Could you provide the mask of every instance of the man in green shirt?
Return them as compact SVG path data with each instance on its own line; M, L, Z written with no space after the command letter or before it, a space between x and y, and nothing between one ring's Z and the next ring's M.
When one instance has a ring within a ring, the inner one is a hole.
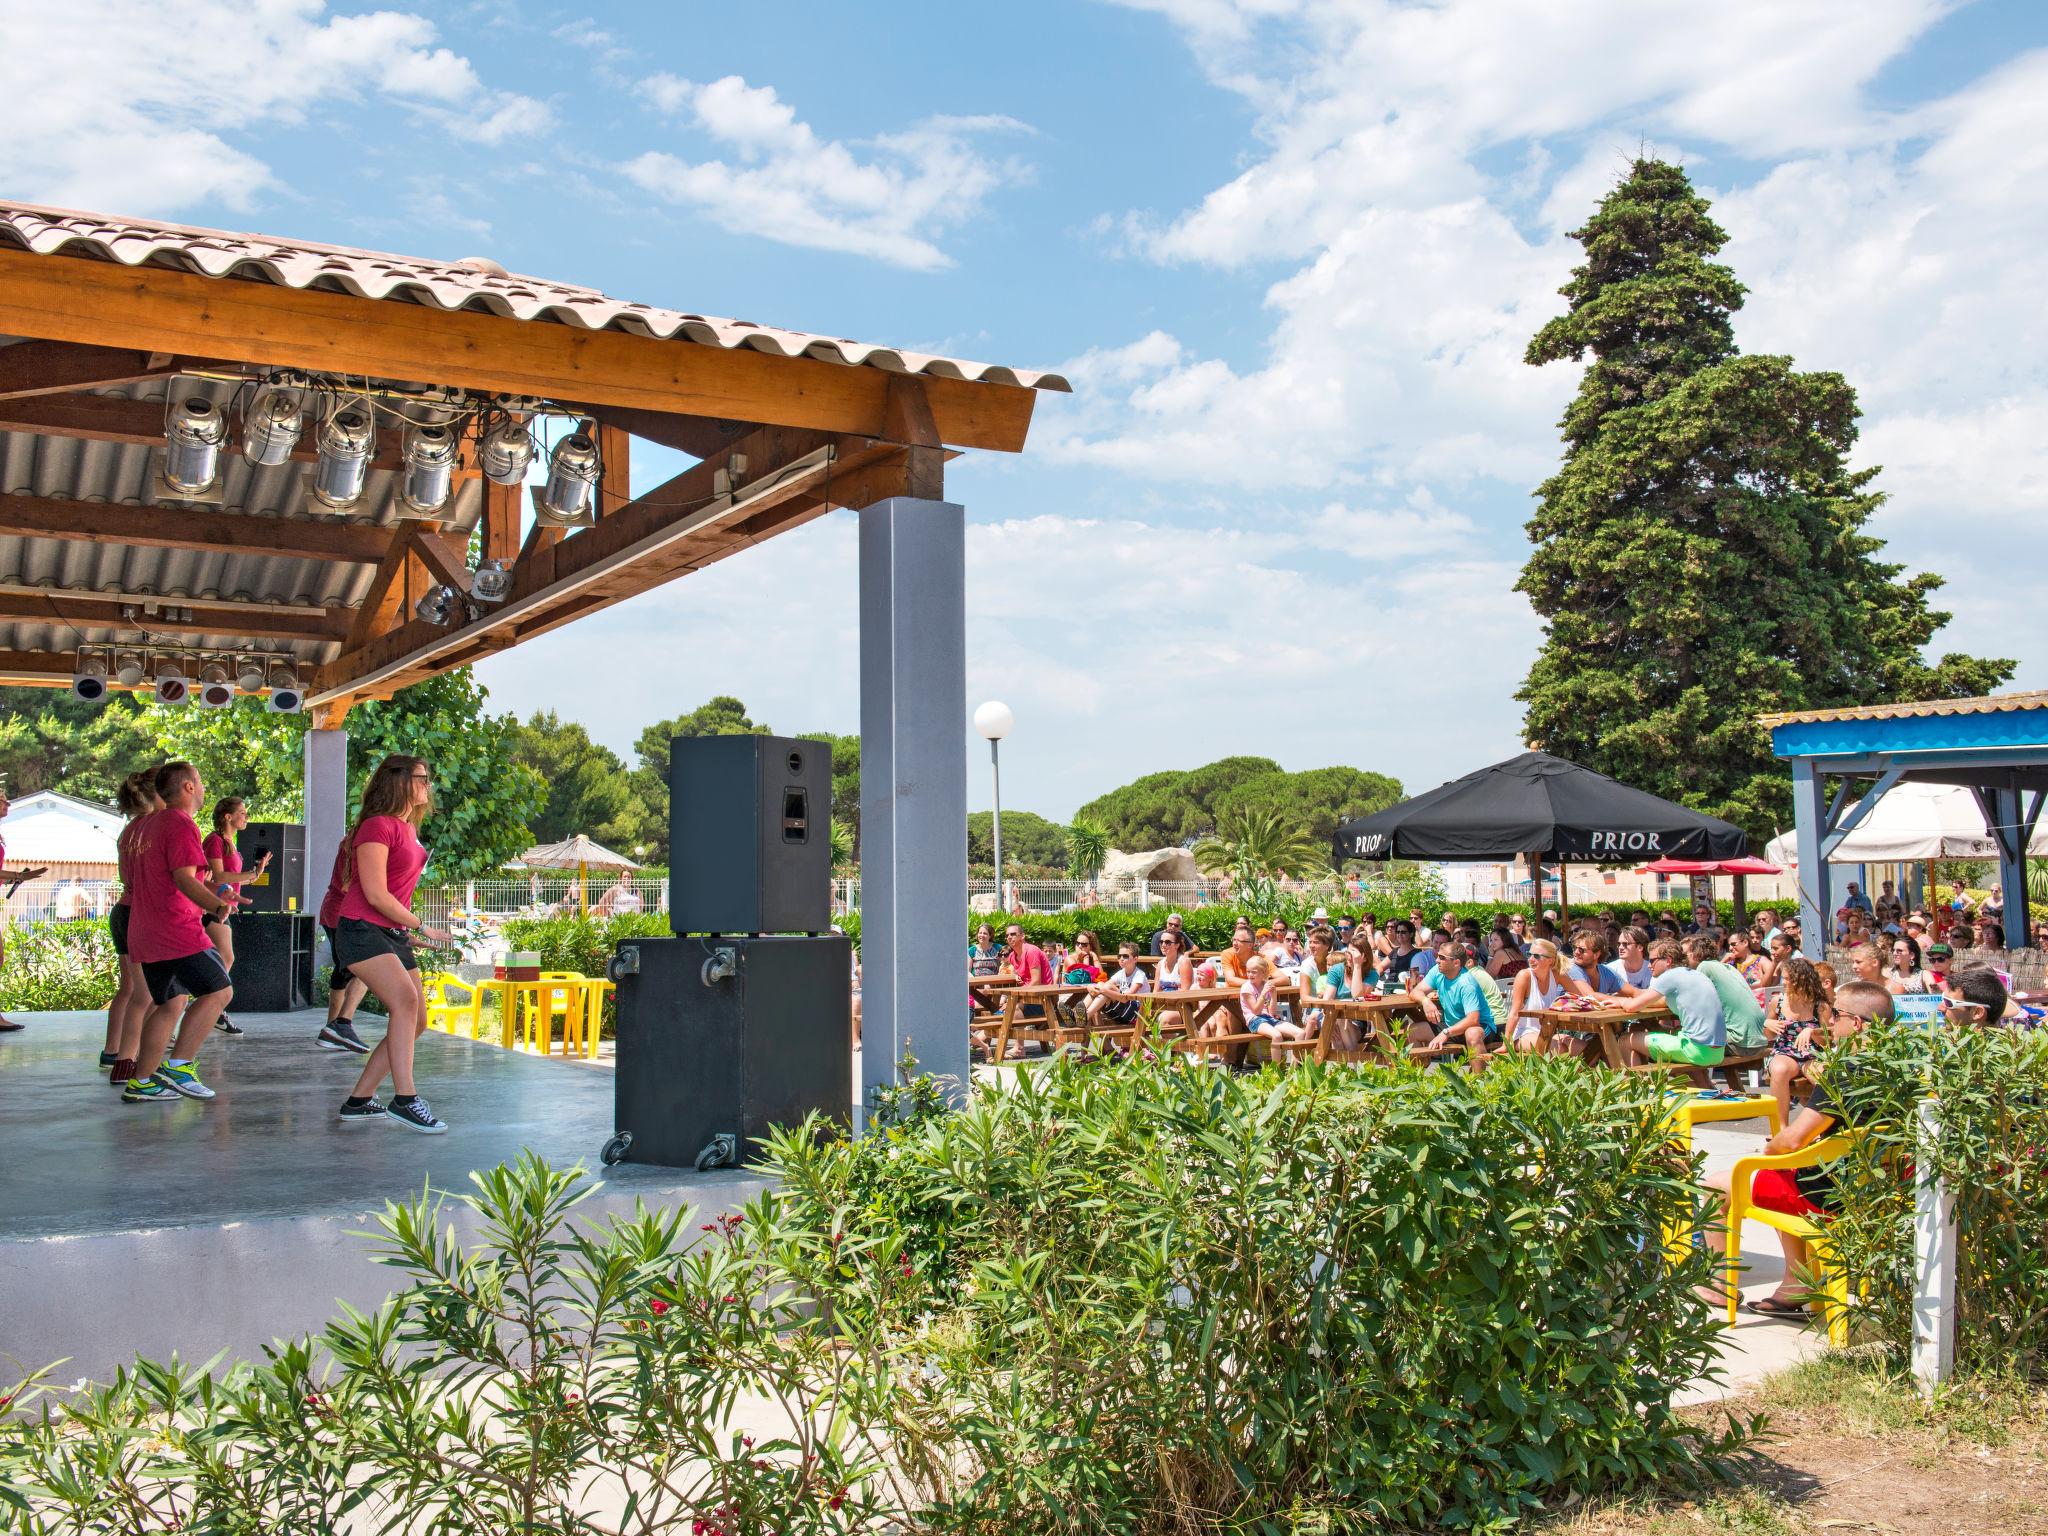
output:
M1735 968L1714 956L1712 943L1702 935L1695 935L1684 939L1682 946L1690 966L1711 981L1722 1003L1728 1052L1735 1054L1747 1054L1761 1048L1764 1040L1764 1011L1753 990Z

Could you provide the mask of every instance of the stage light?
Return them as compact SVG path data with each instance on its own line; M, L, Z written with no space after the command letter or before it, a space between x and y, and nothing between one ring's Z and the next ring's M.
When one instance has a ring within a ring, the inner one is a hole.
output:
M512 579L512 573L501 559L481 560L472 573L471 582L471 596L481 603L500 603L508 596Z
M175 656L160 656L156 660L154 692L156 703L167 706L181 706L187 702L189 691L186 667L182 658Z
M139 651L125 650L116 652L114 658L114 675L119 684L126 688L134 688L142 682L145 674L145 656Z
M192 692L193 700L201 707L209 709L228 708L234 701L235 691L231 682L228 664L219 658L203 661L198 669L198 680Z
M421 620L444 628L453 621L459 609L459 598L454 588L445 584L440 584L431 589L419 599L415 606L415 615Z
M550 473L536 513L544 521L563 526L580 526L592 521L592 512L600 465L596 444L589 435L579 431L566 436L556 446L550 460Z
M296 713L302 711L304 702L295 667L287 660L281 659L270 664L267 680L269 688L268 706L273 713Z
M224 416L209 399L194 396L172 406L166 428L166 449L163 470L163 481L175 491L196 495L209 491L215 481L221 447L228 432Z
M456 435L446 426L428 424L407 426L403 435L402 456L405 466L400 492L404 505L415 512L431 514L439 510L449 498L458 445Z
M263 691L266 684L266 675L263 656L246 656L239 659L236 671L237 686L242 692L252 694Z
M304 424L304 408L297 392L280 388L270 388L258 391L245 415L243 431L243 453L246 461L254 466L274 467L288 462L302 435Z
M109 665L107 656L102 652L80 650L75 658L72 691L75 697L88 702L97 702L104 698L108 690Z
M366 406L349 405L336 410L324 423L318 437L318 459L311 481L312 494L326 506L339 509L353 505L362 494L375 435L372 414Z
M507 420L489 432L478 445L479 466L487 479L501 485L515 485L523 482L534 455L533 439L527 428L519 421Z

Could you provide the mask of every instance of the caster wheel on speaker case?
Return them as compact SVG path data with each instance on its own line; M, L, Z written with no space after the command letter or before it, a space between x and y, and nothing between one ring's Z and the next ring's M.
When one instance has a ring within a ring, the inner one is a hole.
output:
M604 1166L611 1167L621 1162L630 1148L633 1138L631 1132L622 1132L615 1135L606 1142L600 1152L600 1159Z

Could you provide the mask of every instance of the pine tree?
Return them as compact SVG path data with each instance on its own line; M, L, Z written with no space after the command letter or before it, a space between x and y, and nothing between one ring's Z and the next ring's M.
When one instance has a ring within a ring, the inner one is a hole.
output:
M1535 548L1518 584L1546 623L1546 643L1523 684L1527 734L1549 751L1765 834L1789 822L1789 777L1756 719L1761 712L1979 694L2009 678L2014 663L1949 653L1930 666L1921 650L1951 616L1927 607L1942 578L1922 573L1902 582L1863 527L1885 498L1871 486L1878 469L1849 469L1859 413L1854 390L1838 373L1799 373L1790 358L1739 353L1730 321L1746 290L1716 257L1727 239L1679 166L1642 158L1577 232L1586 259L1561 290L1569 310L1543 327L1526 350L1529 364L1592 359L1560 426L1566 447L1562 468L1542 485L1528 531Z

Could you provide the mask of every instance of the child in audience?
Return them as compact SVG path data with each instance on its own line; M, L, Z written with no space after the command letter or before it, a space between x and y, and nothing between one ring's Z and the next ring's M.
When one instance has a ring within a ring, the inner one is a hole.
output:
M1262 955L1255 954L1247 961L1244 981L1239 988L1239 1001L1244 1015L1246 1031L1257 1033L1271 1033L1276 1039L1297 1040L1308 1037L1306 1026L1283 1022L1278 1016L1275 983L1271 963Z
M1828 1008L1825 984L1814 963L1794 954L1782 960L1778 973L1784 989L1777 1003L1776 1016L1766 1024L1766 1036L1771 1042L1767 1065L1770 1093L1778 1101L1781 1125L1790 1122L1792 1087L1818 1054L1817 1037L1826 1028L1825 1013Z

